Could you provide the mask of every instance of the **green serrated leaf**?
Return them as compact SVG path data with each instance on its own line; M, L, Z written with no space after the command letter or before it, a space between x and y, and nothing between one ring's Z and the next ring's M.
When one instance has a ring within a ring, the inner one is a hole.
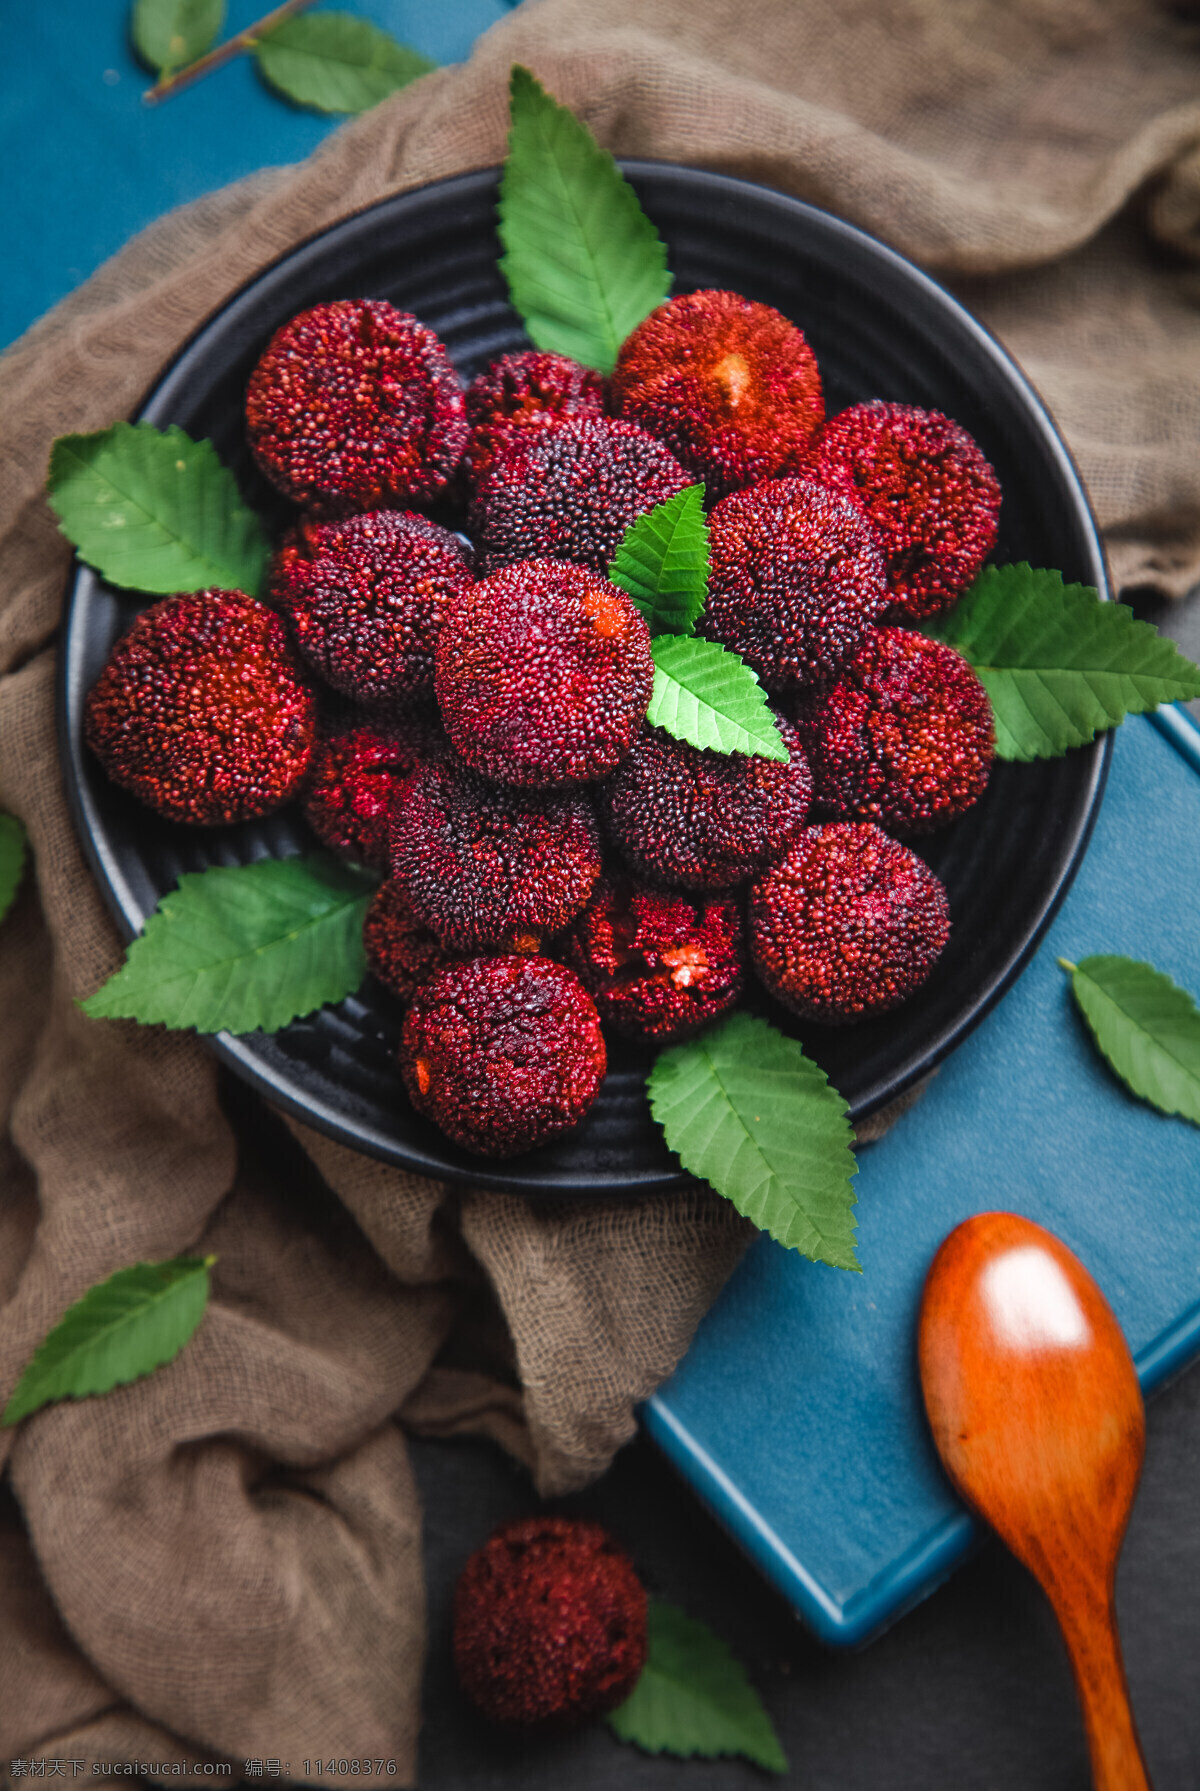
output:
M16 817L0 813L0 922L6 917L15 897L21 880L27 853L27 840L24 827Z
M10 1426L52 1401L98 1394L143 1377L176 1357L201 1323L209 1295L209 1271L216 1258L182 1257L159 1263L142 1263L120 1270L82 1296L43 1340L5 1408L0 1424Z
M224 20L225 0L136 0L131 18L131 30L135 49L144 62L164 77L202 56L216 39Z
M515 64L510 77L511 125L499 201L499 233L505 252L499 264L508 283L511 299L534 343L541 349L562 353L608 376L627 335L668 296L670 284L665 247L615 162L574 114L547 94L530 70Z
M856 1170L846 1103L797 1043L757 1016L737 1011L716 1028L659 1054L648 1083L652 1112L684 1168L713 1187L777 1241L811 1258L856 1271L853 1176Z
M290 17L255 43L255 56L262 75L275 89L297 104L332 113L360 113L438 66L429 58L405 46L379 27L348 12L320 12Z
M695 483L636 519L626 532L609 569L609 579L628 593L643 615L652 634L691 635L706 602L708 570L708 526L703 507L704 485Z
M649 1651L645 1668L629 1698L606 1718L617 1737L653 1754L667 1752L681 1757L739 1755L772 1772L787 1772L788 1763L769 1716L746 1673L729 1648L708 1627L670 1604L653 1599L648 1606Z
M954 609L923 624L923 631L957 649L971 662L988 692L995 716L997 757L1022 761L1055 756L1093 740L1096 733L1120 724L1125 715L1200 696L1200 671L1149 624L1137 620L1127 606L1101 602L1093 587L1064 583L1060 573L1020 564L986 568Z
M125 965L99 990L79 1004L91 1018L125 1018L204 1032L273 1032L295 1018L352 993L362 982L366 966L361 934L364 913L378 880L360 869L314 854L182 875L177 889L163 898L127 952Z
M1059 960L1071 974L1073 994L1099 1048L1117 1075L1133 1092L1166 1114L1178 1114L1200 1126L1200 1011L1192 997L1152 965L1120 956L1091 956L1076 965Z
M175 425L162 432L147 423L119 422L103 432L59 437L53 445L48 478L49 502L60 520L61 530L76 547L81 557L117 586L155 593L173 593L217 587L257 595L267 565L268 543L256 515L242 502L236 483L208 441L196 442Z
M651 640L656 672L647 722L690 744L728 754L736 752L786 762L789 755L755 672L736 654L708 640L676 635L661 635Z

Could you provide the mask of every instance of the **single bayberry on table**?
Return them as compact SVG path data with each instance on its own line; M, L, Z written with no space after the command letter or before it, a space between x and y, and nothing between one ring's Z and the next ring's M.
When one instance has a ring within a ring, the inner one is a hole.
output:
M460 1683L472 1701L490 1720L515 1730L567 1730L617 1707L633 1690L647 1659L647 1597L630 1560L606 1531L594 1523L548 1515L519 1519L504 1526L470 1557L456 1586L453 1622L454 1657Z

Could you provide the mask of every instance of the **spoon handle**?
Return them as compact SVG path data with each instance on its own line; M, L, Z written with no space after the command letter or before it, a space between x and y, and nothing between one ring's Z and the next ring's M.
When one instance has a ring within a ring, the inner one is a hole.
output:
M1152 1791L1132 1712L1118 1634L1113 1594L1064 1598L1061 1594L1053 1600L1069 1653L1083 1713L1095 1791Z

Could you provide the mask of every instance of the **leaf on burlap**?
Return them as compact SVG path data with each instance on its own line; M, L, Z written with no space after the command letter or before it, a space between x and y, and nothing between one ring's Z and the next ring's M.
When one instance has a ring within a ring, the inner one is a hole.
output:
M1099 1049L1121 1080L1137 1095L1168 1115L1180 1115L1200 1126L1200 1011L1191 995L1150 964L1115 955L1085 957L1077 966L1062 958L1058 962L1071 974L1073 994Z
M609 579L626 592L637 605L652 634L691 635L706 601L708 569L708 527L703 507L704 485L694 484L634 520L625 533L609 569Z
M1200 696L1200 671L1167 639L1123 605L1101 601L1094 587L1064 583L1060 572L1020 564L986 568L953 610L922 623L923 632L950 645L970 661L987 690L995 717L997 757L1022 761L1056 756L1092 741L1097 733L1119 725L1126 715Z
M19 888L27 853L27 839L24 827L16 817L0 813L0 922L6 917Z
M175 425L162 432L149 423L119 423L96 433L59 437L52 447L47 494L64 533L84 559L112 583L129 589L164 594L218 588L258 594L270 549L258 517L243 503L235 481L209 441L195 441Z
M632 1694L606 1719L617 1737L653 1754L665 1752L684 1757L741 1756L772 1772L785 1773L789 1767L770 1717L745 1671L726 1644L705 1625L671 1604L651 1599L648 1610L649 1651L646 1665Z
M197 1330L207 1305L213 1256L205 1258L182 1257L159 1263L140 1263L118 1271L82 1296L43 1340L9 1400L0 1422L9 1427L50 1402L102 1393L143 1377L174 1358Z
M295 103L329 113L360 113L437 67L431 59L406 46L370 21L345 12L319 12L290 17L255 42L255 57L261 73L271 86Z
M651 641L656 673L646 722L696 747L728 754L736 752L786 762L790 757L756 674L739 656L716 643L683 635L659 635Z
M215 41L224 20L225 0L136 0L131 17L131 33L136 51L146 64L165 77L203 55Z
M652 1112L684 1168L730 1200L738 1211L787 1247L840 1268L856 1270L853 1175L857 1173L846 1103L798 1043L755 1015L736 1011L715 1029L660 1053L648 1080Z
M665 246L615 162L572 111L552 98L528 69L515 64L510 77L510 129L499 202L499 234L505 253L499 264L529 336L539 349L562 353L605 375L612 373L620 347L631 331L669 295L670 283Z
M318 853L183 874L176 890L165 896L128 949L124 966L80 1006L91 1018L124 1018L205 1032L273 1032L297 1017L355 992L367 971L361 926L377 877Z

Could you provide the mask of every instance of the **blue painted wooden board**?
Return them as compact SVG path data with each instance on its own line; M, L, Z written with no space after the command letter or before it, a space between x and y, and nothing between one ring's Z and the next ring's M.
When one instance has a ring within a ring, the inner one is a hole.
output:
M763 1238L754 1246L703 1325L678 1372L643 1409L648 1430L806 1621L831 1644L858 1644L926 1594L968 1553L976 1530L940 1471L924 1421L915 1364L915 1322L924 1273L941 1239L970 1213L1001 1207L1026 1214L1060 1235L1094 1273L1126 1330L1146 1392L1200 1353L1200 1131L1178 1118L1165 1118L1127 1094L1098 1057L1077 1014L1057 959L1116 952L1151 961L1194 993L1200 990L1200 730L1179 710L1127 722L1117 740L1108 789L1085 864L1040 950L1015 988L944 1066L919 1104L880 1142L861 1151L858 1181L861 1278L811 1263Z

